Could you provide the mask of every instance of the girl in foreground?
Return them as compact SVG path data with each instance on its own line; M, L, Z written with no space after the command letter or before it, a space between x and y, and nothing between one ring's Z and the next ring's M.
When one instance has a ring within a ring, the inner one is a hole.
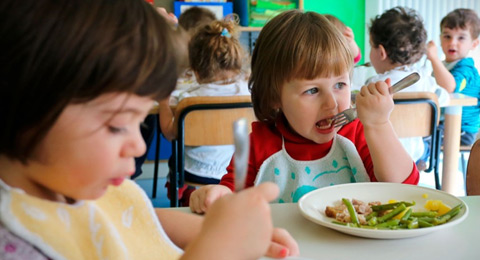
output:
M2 126L0 134L0 217L1 259L178 259L253 259L265 255L280 257L299 254L297 244L286 231L273 228L268 203L278 195L278 188L269 183L223 199L214 205L205 218L170 210L154 210L144 192L128 178L135 170L134 157L144 153L145 145L140 134L139 125L152 107L153 101L168 97L176 82L178 63L175 50L181 43L164 19L147 2L138 0L26 1L5 0L0 2L0 45L2 52L0 59L0 101Z
M280 194L276 202L297 202L301 196L315 189L336 184L371 181L391 182L417 184L419 180L419 174L414 162L399 142L389 119L394 104L389 89L389 81L372 83L362 88L356 99L358 119L342 127L334 127L333 117L350 107L351 101L350 87L353 58L345 39L340 33L324 16L311 12L304 13L296 9L280 14L267 23L260 33L252 57L252 74L249 82L254 110L259 122L253 122L250 138L250 153L246 186L252 186L269 181L279 184ZM234 185L233 160L219 185L207 185L193 192L190 201L190 208L195 212L205 212L216 199L231 193Z

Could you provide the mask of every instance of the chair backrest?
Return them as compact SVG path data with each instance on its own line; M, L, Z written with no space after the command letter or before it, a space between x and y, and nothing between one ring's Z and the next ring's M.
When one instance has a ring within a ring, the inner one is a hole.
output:
M439 112L438 98L434 93L430 92L401 92L393 95L395 105L391 115L390 120L399 138L412 137L425 137L433 135L439 122L440 113Z
M466 177L466 191L467 195L480 195L480 139L478 139L473 145L471 149L469 157L468 162Z
M438 171L438 159L440 152L439 148L441 140L438 127L439 123L440 113L437 95L431 92L400 92L393 95L395 105L390 117L390 120L399 138L418 137L431 137L430 146L431 146L429 158L428 168L423 171L427 172L434 171L435 185L437 189L441 188Z
M251 131L251 122L256 120L253 110L250 96L203 96L199 97L189 97L181 100L175 110L175 118L178 124L177 139L187 146L220 145L233 144L233 132L232 128L233 122L241 118L246 118L249 123L249 131Z
M171 206L174 207L178 206L178 197L176 192L178 188L183 186L185 182L184 175L184 156L185 146L227 145L234 144L233 131L233 123L240 118L247 118L249 129L251 132L251 122L256 121L250 96L204 96L200 97L188 97L181 100L175 110L175 119L177 126L177 136L172 145L172 154L175 162L173 172L169 174L170 183L173 187L170 193Z

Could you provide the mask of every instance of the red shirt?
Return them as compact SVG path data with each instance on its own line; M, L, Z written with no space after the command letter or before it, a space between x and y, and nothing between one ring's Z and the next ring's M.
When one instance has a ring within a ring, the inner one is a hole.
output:
M283 137L286 151L293 159L302 161L315 160L322 158L329 153L333 140L326 143L318 144L295 133L286 125L286 120L282 116L276 123L276 127L270 126L262 122L256 122L252 123L252 132L250 135L250 151L247 176L246 183L246 187L254 186L254 182L258 172L263 162L271 156L282 149L282 137ZM357 118L356 120L344 126L339 130L338 134L344 136L353 142L363 162L365 168L372 182L377 182L376 178L374 174L374 168L370 153L364 135L363 125ZM220 184L225 185L234 191L234 175L233 158L227 168L227 173L221 179ZM419 173L415 164L412 159L413 168L409 176L402 182L406 184L418 184L419 180Z

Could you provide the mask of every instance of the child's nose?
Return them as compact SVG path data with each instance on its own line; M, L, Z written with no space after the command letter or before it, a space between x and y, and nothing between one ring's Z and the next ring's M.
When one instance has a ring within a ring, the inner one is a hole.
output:
M144 140L141 134L140 130L133 132L132 134L129 138L122 151L122 156L125 157L139 157L145 153L146 151L146 145Z
M326 95L325 93L322 103L322 108L325 109L333 109L337 107L338 105L336 95L333 93L327 93Z

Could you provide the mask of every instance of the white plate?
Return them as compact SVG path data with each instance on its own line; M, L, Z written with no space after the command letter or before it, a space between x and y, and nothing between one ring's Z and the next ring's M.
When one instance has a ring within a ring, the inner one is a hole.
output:
M412 185L391 183L377 183L356 183L337 185L315 190L303 196L298 203L299 208L303 216L308 219L323 226L351 235L369 238L386 239L394 239L412 237L418 236L454 226L463 221L468 216L468 206L461 200L454 196L444 192L433 189ZM440 200L448 206L453 207L461 203L464 205L462 211L447 223L433 227L407 230L378 230L364 229L344 226L332 223L334 219L326 216L325 211L326 206L332 206L338 204L342 198L355 199L361 200L365 202L378 201L385 203L393 199L399 201L415 201L416 205L411 208L415 211L425 211L424 206L427 200ZM429 198L423 198L422 194L427 194Z

